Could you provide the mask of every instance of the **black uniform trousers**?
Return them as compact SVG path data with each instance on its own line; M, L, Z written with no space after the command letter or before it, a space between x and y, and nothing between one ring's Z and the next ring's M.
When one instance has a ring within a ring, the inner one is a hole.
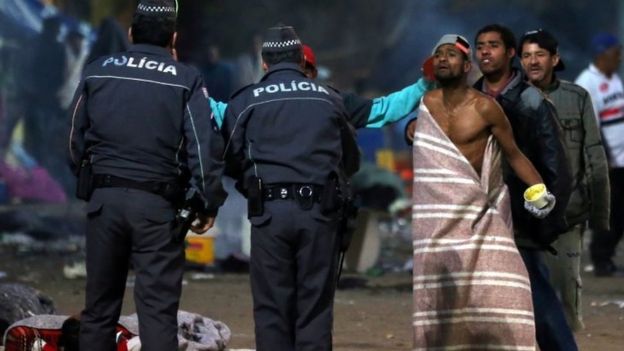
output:
M310 210L302 210L294 199L280 199L264 202L264 215L251 218L251 251L250 274L254 308L255 334L257 351L301 351L308 350L323 351L332 349L333 302L336 284L337 254L337 214L323 215L316 203Z
M168 351L177 350L177 318L184 262L184 250L182 241L174 240L174 233L179 230L175 225L175 210L169 202L158 195L134 189L118 188L97 188L94 192L87 208L87 235L86 240L87 262L86 304L81 316L80 337L80 349L92 351L116 351L115 330L120 315L128 270L130 262L135 271L134 297L139 323L139 332L143 351Z
M594 233L590 247L591 258L595 266L598 265L612 265L617 246L624 234L624 202L621 197L624 192L624 168L612 168L609 173L611 201L610 214L610 230Z

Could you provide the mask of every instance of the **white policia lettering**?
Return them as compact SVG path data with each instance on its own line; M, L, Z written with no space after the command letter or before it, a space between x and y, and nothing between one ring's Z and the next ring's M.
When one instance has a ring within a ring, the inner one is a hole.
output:
M167 73L177 76L177 71L175 66L161 62L150 60L144 57L137 61L134 57L127 58L126 56L121 56L120 58L108 57L102 64L102 68L112 63L117 66L124 66L132 68L136 68L152 70L156 70L160 72Z
M253 90L254 97L258 97L261 93L267 93L272 94L278 92L310 91L320 92L325 94L330 95L329 93L323 86L317 85L311 82L303 81L291 81L290 84L286 83L272 84L268 85L265 87L260 87Z

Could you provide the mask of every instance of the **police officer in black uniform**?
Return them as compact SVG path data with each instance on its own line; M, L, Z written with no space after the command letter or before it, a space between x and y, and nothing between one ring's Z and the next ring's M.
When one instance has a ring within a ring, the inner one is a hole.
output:
M256 345L258 351L331 350L333 314L332 310L337 266L338 236L341 193L337 191L336 177L345 171L343 164L349 164L342 143L354 143L354 137L346 127L347 112L340 96L329 88L306 77L303 72L302 45L293 28L288 26L279 26L268 29L262 51L264 64L268 71L259 83L246 87L234 94L226 110L222 131L226 141L226 173L239 181L237 185L248 199L251 227L251 255L250 270L254 309Z
M206 103L207 95L199 71L175 61L176 19L176 5L173 0L141 0L135 12L129 34L132 45L127 52L101 57L88 64L73 101L69 142L73 170L79 174L80 197L90 197L87 207L87 267L86 304L81 316L80 337L81 350L115 350L115 328L120 314L129 264L136 272L134 295L139 321L139 330L143 350L177 350L177 316L184 262L183 229L176 217L176 208L187 184L192 184L203 197L197 206L198 216L191 230L201 234L211 227L218 208L224 199L221 183L223 140L211 120L211 113ZM181 177L185 172L191 177Z

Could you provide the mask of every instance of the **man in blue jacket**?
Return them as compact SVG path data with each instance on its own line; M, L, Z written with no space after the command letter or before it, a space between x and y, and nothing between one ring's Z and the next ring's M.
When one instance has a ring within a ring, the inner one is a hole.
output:
M401 90L382 97L371 99L364 98L354 93L347 93L339 92L343 99L348 115L348 121L355 128L380 128L388 124L396 122L405 117L416 108L422 96L429 90L433 88L433 82L421 77L416 83L408 86ZM305 63L304 72L308 78L313 79L317 78L316 59L314 53L309 46L303 44L304 65ZM228 104L210 98L210 106L214 114L215 120L220 127Z

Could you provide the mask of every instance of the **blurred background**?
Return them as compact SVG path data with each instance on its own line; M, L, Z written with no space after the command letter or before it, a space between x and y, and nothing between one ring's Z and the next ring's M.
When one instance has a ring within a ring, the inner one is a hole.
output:
M352 91L367 97L385 95L414 82L421 76L421 66L439 37L446 33L460 33L473 41L475 32L484 25L497 22L513 28L518 38L526 31L541 28L547 29L559 39L561 54L568 68L560 76L572 81L591 60L589 41L594 34L605 30L621 37L624 33L624 2L613 0L594 1L572 0L474 0L341 0L179 0L179 60L198 66L210 93L216 100L227 101L231 93L243 86L257 81L262 75L259 51L264 29L280 22L294 26L302 40L315 50L321 78L338 89ZM51 251L79 253L83 240L82 204L74 200L74 180L67 166L68 108L85 63L98 56L123 50L128 46L126 34L137 0L0 0L0 232L2 245L18 245L23 252ZM354 181L366 208L396 217L380 226L385 232L402 231L409 247L409 218L402 210L408 209L411 190L411 149L404 143L403 132L406 120L381 129L360 130L358 134L365 165ZM202 264L227 261L233 254L235 266L248 250L245 241L248 225L244 214L245 200L232 193L212 234L213 242L196 242L199 253L195 260Z

